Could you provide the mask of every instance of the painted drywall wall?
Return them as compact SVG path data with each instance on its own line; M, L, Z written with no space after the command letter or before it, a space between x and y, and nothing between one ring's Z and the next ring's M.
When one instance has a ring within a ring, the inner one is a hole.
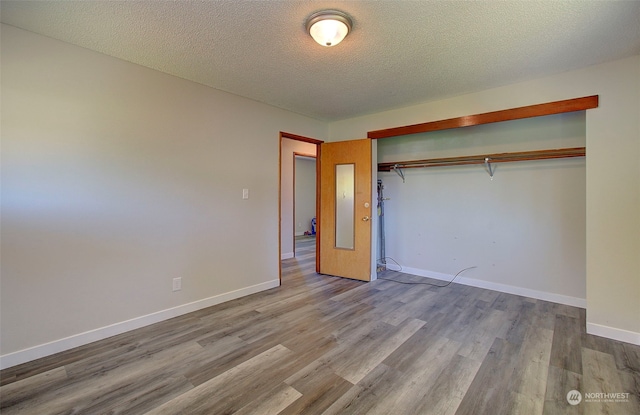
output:
M598 94L601 101L598 108L586 111L586 139L588 155L586 165L586 245L587 261L586 270L587 330L592 333L640 344L640 279L638 275L640 263L640 56L602 64L526 82L443 100L331 123L329 135L332 141L362 137L369 131L535 104Z
M386 255L392 258L387 264L400 264L406 272L449 280L460 271L469 267L477 267L460 274L464 282L581 306L585 304L586 279L585 158L566 160L534 161L492 165L493 180L483 165L411 169L404 169L405 182L394 172L380 173L388 199L385 203ZM569 147L585 146L585 112L578 112L467 128L378 140L379 161L384 162Z
M312 156L316 156L316 145L305 142L287 138L282 138L281 143L281 203L280 207L281 211L281 218L280 223L281 229L281 259L288 259L294 256L294 186L294 154L302 154Z
M1 354L4 367L188 311L278 284L278 167L279 131L285 131L325 139L327 124L77 47L4 25L2 29L2 175ZM172 292L172 279L182 277L182 291ZM241 199L244 188L249 189L249 200Z
M311 232L312 228L311 223L312 219L316 217L316 159L298 156L295 160L295 210L294 215L295 235L300 236L307 232Z

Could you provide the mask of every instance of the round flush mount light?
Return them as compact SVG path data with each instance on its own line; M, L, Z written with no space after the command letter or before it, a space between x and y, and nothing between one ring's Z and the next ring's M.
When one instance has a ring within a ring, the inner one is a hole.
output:
M313 14L307 19L306 28L308 32L316 42L323 46L328 47L338 45L347 35L352 27L352 22L350 17L343 12L336 10L323 10Z

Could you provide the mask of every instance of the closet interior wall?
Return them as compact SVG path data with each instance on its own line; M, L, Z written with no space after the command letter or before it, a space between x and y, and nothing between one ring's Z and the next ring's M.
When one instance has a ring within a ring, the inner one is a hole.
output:
M539 160L497 164L493 166L493 181L483 165L470 165L406 169L405 182L394 172L379 172L378 177L384 181L385 202L386 255L401 264L405 272L445 279L468 267L478 267L465 272L461 280L468 283L584 306L586 294L586 158ZM462 128L387 138L378 140L378 163L409 160L575 147L585 147L585 111L575 112Z

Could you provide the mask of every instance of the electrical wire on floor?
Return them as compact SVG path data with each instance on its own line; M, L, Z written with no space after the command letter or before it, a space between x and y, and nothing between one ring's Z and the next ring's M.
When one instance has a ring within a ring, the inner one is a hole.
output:
M436 287L443 288L448 286L453 283L454 280L463 272L472 269L477 268L477 266L471 266L458 271L452 279L445 284L437 284L426 282L412 282L400 281L395 279L382 277L378 277L378 279L409 285L428 285ZM387 257L382 258L383 261L389 259L393 261L399 268L399 270L390 270L396 272L402 272L402 266L396 261L393 258ZM378 262L379 266L380 265L388 266L386 262L381 262L383 263Z
M394 262L394 264L398 267L397 271L396 269L390 269L392 271L398 272L402 272L402 267L397 261L390 257L385 257L377 260L377 265L389 269L388 267L389 264L385 261L390 260Z

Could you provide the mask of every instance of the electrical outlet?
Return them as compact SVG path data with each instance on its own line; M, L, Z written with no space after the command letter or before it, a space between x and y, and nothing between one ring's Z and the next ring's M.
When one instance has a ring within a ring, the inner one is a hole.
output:
M249 199L249 189L243 189L242 198L243 199Z
M181 289L181 277L179 277L173 279L173 291L180 291Z

